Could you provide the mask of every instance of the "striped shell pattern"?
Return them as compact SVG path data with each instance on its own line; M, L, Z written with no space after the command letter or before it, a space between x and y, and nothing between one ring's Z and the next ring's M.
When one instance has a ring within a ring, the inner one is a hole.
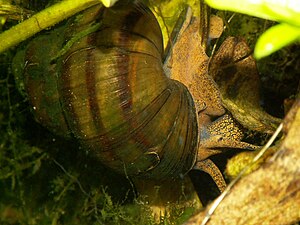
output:
M196 160L198 140L198 127L195 107L191 95L185 86L179 82L169 78L164 74L162 58L163 52L162 35L159 25L151 11L141 5L126 5L119 4L109 9L98 6L89 9L76 18L46 34L38 37L29 44L24 53L25 61L25 86L37 120L46 127L57 134L75 137L89 151L96 156L102 163L116 171L131 176L138 176L159 179L180 177L189 171L193 166Z

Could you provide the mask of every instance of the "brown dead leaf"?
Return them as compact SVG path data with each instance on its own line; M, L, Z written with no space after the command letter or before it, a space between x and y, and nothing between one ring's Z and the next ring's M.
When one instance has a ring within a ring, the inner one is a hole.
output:
M188 27L185 31L180 38L180 41L176 42L173 47L173 52L172 59L169 63L168 66L171 72L170 77L181 82L188 88L192 95L195 101L198 112L203 110L203 105L205 105L205 110L207 114L215 116L220 116L224 114L225 110L222 104L219 91L215 83L212 79L207 72L208 61L209 59L205 52L204 48L201 45L201 37L199 33L199 25L200 23L199 18L194 18L196 19L192 20Z
M228 37L223 43L216 54L210 59L209 66L209 75L212 76L217 84L220 91L223 104L232 114L234 118L240 122L245 127L251 130L272 134L280 122L280 120L266 113L262 108L259 103L260 98L259 93L259 78L254 58L251 55L251 50L242 39L234 37Z

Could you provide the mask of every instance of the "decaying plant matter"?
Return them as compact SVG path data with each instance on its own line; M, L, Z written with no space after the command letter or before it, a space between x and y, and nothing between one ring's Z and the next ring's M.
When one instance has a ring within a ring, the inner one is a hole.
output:
M284 120L284 138L277 153L275 154L257 170L245 177L236 184L230 192L219 205L209 220L206 224L293 224L300 220L300 141L299 137L300 115L300 102L298 98L294 106ZM201 224L211 206L212 205L208 205L205 211L201 212L186 223L187 225L197 224Z

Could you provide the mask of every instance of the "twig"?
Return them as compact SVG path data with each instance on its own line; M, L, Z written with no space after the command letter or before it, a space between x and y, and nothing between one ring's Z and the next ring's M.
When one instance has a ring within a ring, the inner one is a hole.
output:
M100 0L64 0L45 9L34 15L28 19L13 27L7 30L0 34L0 53L1 53L25 40L30 37L44 29L48 27L52 26L73 15L96 4L100 4Z

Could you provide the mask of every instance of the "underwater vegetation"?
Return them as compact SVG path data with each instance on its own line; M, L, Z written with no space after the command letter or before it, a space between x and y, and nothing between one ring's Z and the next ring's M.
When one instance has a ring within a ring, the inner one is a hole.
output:
M165 212L153 215L154 210L147 195L142 195L137 192L137 188L132 179L125 175L121 175L100 163L93 155L80 145L78 140L64 138L51 133L34 119L28 97L24 92L23 84L20 77L15 77L12 65L17 52L25 48L28 40L16 46L5 51L0 54L0 190L0 224L171 224L184 224L201 206L193 200L184 204L184 197L180 197L176 203L171 203L162 208ZM294 100L298 90L300 59L299 46L296 42L258 61L257 65L260 78L261 105L271 115L282 118L286 113ZM228 11L218 11L212 8L210 12L222 18L226 27L221 37L217 40L213 40L208 48L208 56L214 53L213 45L217 48L230 36L243 37L253 51L257 40L269 28L274 26L276 22L241 14L234 14ZM0 1L1 31L6 31L21 21L25 19L24 12L29 16L50 6L55 2L42 3L38 1L18 1L17 5L9 1ZM168 36L183 8L185 1L146 1L152 10L156 12L164 37ZM220 194L212 179L202 172L191 172L191 177L204 207ZM212 157L223 172L226 167L227 160L236 154L230 151L224 156ZM264 145L270 134L258 135L249 131L247 138L252 141L257 138L258 145ZM3 5L15 5L16 18L9 16L1 11ZM194 15L199 16L199 0L187 2L193 7ZM241 169L236 172L228 172L225 178L228 183ZM249 161L247 154L242 160ZM47 28L44 32L48 32L52 28ZM166 47L167 38L163 38ZM154 193L152 198L158 197ZM19 9L28 9L24 11Z

